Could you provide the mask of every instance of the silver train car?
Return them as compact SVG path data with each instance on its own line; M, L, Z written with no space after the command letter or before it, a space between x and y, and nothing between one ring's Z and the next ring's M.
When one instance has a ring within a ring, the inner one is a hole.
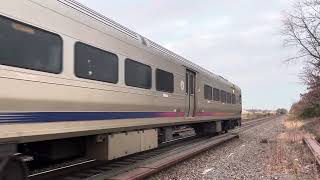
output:
M241 91L239 87L225 79L206 70L117 23L73 0L2 0L0 10L0 154L18 154L32 157L33 161L50 160L54 161L79 156L85 156L105 160L110 160L157 147L160 143L172 140L176 129L184 127L193 128L197 134L213 134L220 133L241 125Z

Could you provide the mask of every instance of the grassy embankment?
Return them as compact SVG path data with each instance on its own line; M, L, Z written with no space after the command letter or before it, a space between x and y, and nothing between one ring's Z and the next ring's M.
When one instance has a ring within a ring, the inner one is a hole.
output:
M291 117L290 119L294 121L299 121L302 123L301 129L309 133L310 133L310 135L314 137L319 141L320 141L320 118L311 118L303 119L295 117Z
M271 114L267 113L248 113L246 114L242 114L242 120L243 122L252 120L261 118L271 116Z
M314 136L320 138L320 118L307 119L303 120L293 115L288 115L283 121L283 128L278 136L274 142L270 143L270 169L272 173L279 174L285 174L289 175L293 179L316 179L320 178L319 172L317 170L317 166L314 158L309 149L304 145L303 140L304 137L310 137Z

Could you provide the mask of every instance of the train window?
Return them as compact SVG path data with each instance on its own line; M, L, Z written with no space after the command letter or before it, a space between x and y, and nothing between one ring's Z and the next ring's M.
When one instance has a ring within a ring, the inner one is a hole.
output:
M231 93L227 92L227 103L230 104L231 104L232 100L231 95Z
M189 79L190 83L189 81L190 86L189 84L190 88L189 86L190 90L190 95L194 95L194 88L195 90L194 84L195 86L194 79L194 75L189 74L191 75L189 75Z
M227 99L225 90L224 92L222 89L220 95L221 95L221 99L220 97L221 102L226 103Z
M151 89L152 83L152 71L150 66L146 65L136 61L130 59L126 59L125 62L125 81L126 85L134 87L142 88L147 89Z
M236 98L235 94L232 94L232 104L236 104Z
M166 71L164 71L160 69L156 69L156 89L159 91L167 92L172 93L174 92L174 76L173 74Z
M208 86L209 85L204 85L204 98L208 100L212 100L212 87Z
M215 88L213 88L213 100L216 101L220 101L220 90Z
M0 16L0 22L1 26L0 31L0 64L10 66L40 71L58 74L62 72L62 40L60 36L56 34L16 21L11 19Z
M113 83L118 83L118 59L117 55L91 46L80 42L75 43L75 72L76 76L81 78L99 81Z
M185 87L186 91L186 94L189 94L189 77L187 72L186 74L186 83Z

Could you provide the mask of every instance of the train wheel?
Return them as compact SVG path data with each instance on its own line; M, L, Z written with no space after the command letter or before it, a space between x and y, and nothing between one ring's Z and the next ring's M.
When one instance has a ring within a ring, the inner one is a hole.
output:
M28 172L27 168L24 162L22 161L18 158L11 156L8 156L0 158L0 180L27 180Z

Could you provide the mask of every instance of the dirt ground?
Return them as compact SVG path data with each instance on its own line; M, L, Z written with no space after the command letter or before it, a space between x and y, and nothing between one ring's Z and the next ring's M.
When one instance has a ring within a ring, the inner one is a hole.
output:
M320 121L316 121L315 119L306 121L299 120L289 116L284 119L283 123L283 132L280 133L275 140L275 141L270 143L269 152L269 161L268 170L270 173L279 174L280 179L305 179L316 180L320 179L319 168L316 163L312 154L305 144L303 142L303 138L306 137L315 136L310 132L316 132L316 134L320 133L316 129L320 130Z
M231 180L235 179L244 180L320 180L320 170L316 163L312 154L306 145L302 142L303 136L312 136L305 128L313 125L306 126L306 121L301 121L283 116L266 121L267 122L240 133L239 138L223 144L206 152L192 158L148 178L148 180L192 180L194 179ZM309 123L314 122L310 120Z

